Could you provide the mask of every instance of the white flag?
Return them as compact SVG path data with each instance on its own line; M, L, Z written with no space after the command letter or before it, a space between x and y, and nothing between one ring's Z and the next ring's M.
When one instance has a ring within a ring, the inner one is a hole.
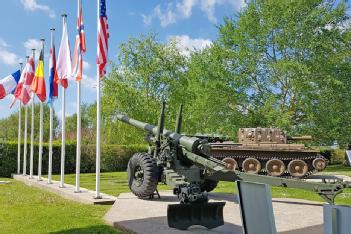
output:
M60 47L56 66L56 74L57 78L55 79L65 88L67 88L68 84L68 80L67 79L71 78L72 72L72 68L71 55L69 42L68 37L67 28L67 24L66 19L64 19L62 35Z

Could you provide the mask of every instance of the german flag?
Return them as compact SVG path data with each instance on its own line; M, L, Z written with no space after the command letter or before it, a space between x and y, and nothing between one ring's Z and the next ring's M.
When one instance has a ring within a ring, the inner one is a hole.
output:
M44 64L43 60L44 58L43 53L43 49L40 54L38 65L36 69L35 76L32 82L31 86L31 90L37 95L41 102L45 102L46 98L46 89L44 75Z

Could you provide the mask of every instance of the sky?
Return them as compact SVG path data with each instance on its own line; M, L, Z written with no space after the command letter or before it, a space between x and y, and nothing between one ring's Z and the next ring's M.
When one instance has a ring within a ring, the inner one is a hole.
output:
M109 45L109 60L116 63L119 45L131 37L135 37L152 32L157 34L159 40L166 43L173 39L177 40L179 49L186 53L186 49L201 49L212 44L210 43L217 38L217 30L216 26L222 23L225 16L231 17L246 6L245 0L175 0L171 1L151 0L106 0L110 36ZM25 61L25 56L30 54L32 48L36 48L38 56L40 48L40 39L45 39L45 75L48 97L49 83L48 79L49 69L48 64L50 40L50 28L56 28L55 37L56 53L58 53L62 30L62 13L67 13L68 31L71 49L73 51L76 32L77 0L12 0L10 1L1 1L0 13L1 17L0 24L0 79L18 70L20 61ZM83 13L87 47L87 51L84 57L84 62L82 86L82 103L94 103L96 99L96 63L96 25L97 5L96 0L82 0ZM76 81L70 80L66 95L66 116L76 113ZM0 101L0 118L4 118L17 111L18 107L9 108L12 97L7 97ZM55 101L54 108L59 118L61 114L61 88L59 88L59 98Z

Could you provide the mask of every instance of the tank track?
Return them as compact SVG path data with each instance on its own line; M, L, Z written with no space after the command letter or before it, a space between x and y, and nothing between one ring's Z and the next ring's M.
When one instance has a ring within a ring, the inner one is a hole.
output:
M266 151L244 151L239 150L237 151L225 151L219 152L214 149L212 156L222 161L225 158L232 158L236 160L238 164L239 169L242 170L242 166L241 165L243 161L248 158L254 158L258 160L261 164L262 168L259 174L264 175L268 175L265 169L265 165L268 160L275 159L279 159L283 161L286 168L289 162L295 159L300 159L307 163L308 169L307 173L303 176L298 178L304 179L318 172L312 165L312 161L317 158L324 158L327 162L329 161L317 152L298 152ZM286 169L285 172L279 177L286 178L294 178Z

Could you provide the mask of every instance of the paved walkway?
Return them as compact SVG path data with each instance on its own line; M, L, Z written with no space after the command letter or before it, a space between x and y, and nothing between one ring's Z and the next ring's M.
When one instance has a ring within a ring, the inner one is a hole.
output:
M82 188L80 193L75 193L75 186L67 184L66 183L64 188L59 188L59 181L52 181L52 184L48 184L45 177L42 181L38 181L38 177L35 175L33 179L29 179L29 176L17 175L11 176L16 180L23 182L28 185L37 187L48 191L53 192L67 199L73 200L82 203L86 204L105 205L111 205L116 201L116 197L109 195L101 193L102 199L94 199L95 193L94 191Z
M166 215L168 204L176 204L178 199L169 191L161 191L161 199L147 200L140 200L130 193L122 193L117 199L115 203L108 213L104 217L105 221L116 228L120 228L132 233L143 233L147 234L168 233L179 233L183 234L192 233L243 233L241 225L240 209L235 195L230 195L211 193L209 198L213 201L225 201L224 214L225 225L210 230L200 227L195 226L186 231L181 231L168 227ZM318 234L323 233L323 206L319 203L296 199L273 199L273 206L277 229L279 233L290 234L296 233L303 234Z

